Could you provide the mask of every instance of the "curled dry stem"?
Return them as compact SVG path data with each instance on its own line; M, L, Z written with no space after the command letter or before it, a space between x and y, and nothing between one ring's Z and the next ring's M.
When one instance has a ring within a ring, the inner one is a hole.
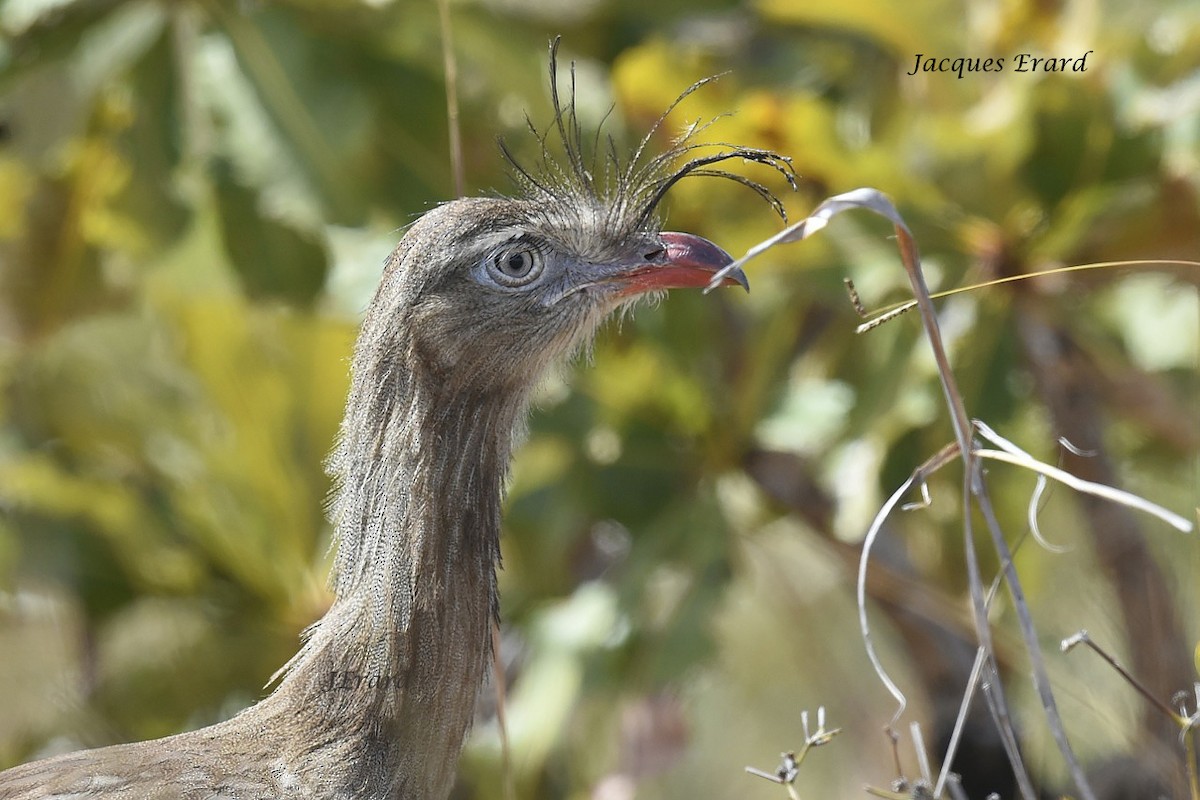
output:
M1013 463L1077 489L1154 515L1183 531L1192 527L1183 518L1131 494L1083 480L1035 459L982 424L971 420L953 374L913 236L894 205L878 189L860 188L825 200L809 216L749 249L745 255L714 275L707 292L719 285L728 273L777 245L800 241L822 230L836 214L858 208L876 213L892 222L901 258L915 298L898 309L884 313L886 320L912 307L918 310L935 363L955 435L955 442L918 469L887 501L866 533L858 578L859 618L868 655L879 678L897 702L898 709L887 729L901 716L907 700L882 666L871 638L865 612L865 577L870 551L887 516L914 486L920 487L924 501L929 501L924 478L956 456L963 461L964 545L972 605L980 649L959 727L975 683L983 678L988 702L1015 774L1022 796L1031 800L1036 796L1022 763L998 673L987 614L990 598L985 596L974 539L972 508L980 510L1001 566L1000 575L1011 596L1032 671L1032 677L1050 729L1081 799L1094 800L1095 796L1070 745L1051 687L1042 652L1019 578L1013 565L1012 552L1004 536L983 479L982 458ZM856 311L865 313L851 281L846 284ZM998 451L975 446L976 434L998 446ZM859 331L869 330L882 322L880 317L860 325ZM947 785L947 773L943 769L934 796ZM1030 511L1033 532L1038 533L1035 510ZM1074 269L1095 268L1108 265L1086 265ZM1034 493L1034 510L1040 493ZM952 760L953 748L944 762Z

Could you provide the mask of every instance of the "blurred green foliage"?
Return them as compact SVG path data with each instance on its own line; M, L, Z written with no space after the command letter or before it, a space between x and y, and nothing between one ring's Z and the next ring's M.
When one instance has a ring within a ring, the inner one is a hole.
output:
M0 766L71 748L156 736L223 719L252 701L328 602L325 456L339 420L356 320L403 225L451 193L440 33L434 4L404 0L131 0L8 0L0 13ZM914 320L906 317L860 338L840 279L852 275L869 307L905 298L905 282L885 226L849 218L806 245L779 249L752 265L753 294L678 294L600 337L593 361L546 385L515 467L505 526L503 589L513 766L520 797L778 797L740 771L799 744L799 710L823 704L846 734L806 763L800 785L832 798L891 780L890 753L878 732L893 710L862 654L844 553L894 486L950 438L931 362ZM632 142L692 80L730 71L680 107L668 130L727 113L710 136L791 154L803 182L785 201L795 218L832 193L870 184L892 195L919 239L935 289L1077 262L1140 258L1197 259L1200 236L1200 7L1188 0L1135 4L1098 0L893 3L887 0L696 2L465 0L451 4L469 192L507 191L496 136L529 153L525 116L547 125L546 41L558 32L577 67L580 119ZM1106 446L1124 486L1178 510L1195 509L1200 491L1200 306L1195 268L1085 272L946 300L944 321L970 411L1050 462L1056 435L1017 339L1022 301L1062 327L1097 366ZM1085 626L1117 648L1173 646L1190 655L1200 632L1196 542L1150 524L1144 530L1183 620L1184 641L1147 644L1121 625L1112 588L1095 560L1074 498L1061 489L1049 497L1044 526L1069 554L1022 549L1019 562L1047 642ZM1130 748L1139 708L1128 689L1102 668L1072 655L1050 665L1079 748L1091 758ZM950 618L965 611L956 477L934 479L935 507L903 519L895 542ZM669 227L698 231L737 253L779 229L768 208L737 186L685 180L669 200ZM1086 73L908 74L915 55L1005 57L1024 52L1076 57L1091 49ZM462 797L501 797L497 731L486 711L466 750ZM804 466L813 493L789 511L749 463L767 451ZM919 688L913 658L880 617L880 647L913 692L915 719L928 718L933 693ZM996 468L994 488L1008 530L1021 532L1032 479ZM1028 713L1029 753L1048 783L1059 769L1034 711Z

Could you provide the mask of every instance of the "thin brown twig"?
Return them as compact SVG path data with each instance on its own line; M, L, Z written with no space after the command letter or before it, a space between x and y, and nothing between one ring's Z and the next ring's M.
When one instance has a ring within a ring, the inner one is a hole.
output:
M1197 711L1192 715L1188 715L1184 705L1177 711L1159 698L1103 648L1092 640L1086 630L1081 630L1062 641L1060 647L1065 654L1082 643L1094 652L1122 677L1127 683L1155 708L1172 720L1181 729L1181 739L1184 747L1187 776L1191 800L1200 800L1200 774L1197 770L1195 732L1200 720L1200 685L1197 685Z
M458 97L457 92L457 65L452 36L452 28L449 10L449 0L437 0L443 53L444 75L446 92L448 132L451 167L455 197L462 198L465 192L465 181Z
M1159 698L1154 695L1110 654L1092 640L1086 630L1081 630L1061 642L1061 650L1066 653L1079 644L1084 644L1106 662L1133 688L1149 702L1183 728L1188 724L1188 720L1183 717Z

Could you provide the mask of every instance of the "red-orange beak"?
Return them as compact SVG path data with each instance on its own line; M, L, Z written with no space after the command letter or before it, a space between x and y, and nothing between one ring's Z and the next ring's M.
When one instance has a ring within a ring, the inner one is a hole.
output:
M613 275L612 280L620 285L619 294L623 296L674 288L702 288L708 286L714 274L731 263L733 259L727 252L708 240L691 234L664 231L657 236L662 247L645 254L645 261L630 266ZM749 292L748 280L742 269L734 269L724 278L720 285L727 286L740 285Z

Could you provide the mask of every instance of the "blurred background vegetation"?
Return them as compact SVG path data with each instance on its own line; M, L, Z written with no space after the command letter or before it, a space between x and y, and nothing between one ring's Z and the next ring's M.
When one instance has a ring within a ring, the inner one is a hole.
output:
M163 735L224 719L251 702L329 602L325 457L345 399L349 347L386 255L414 216L452 195L438 8L402 0L6 0L0 10L0 767L64 750ZM743 774L801 743L800 711L823 705L844 734L805 763L797 784L803 796L855 797L896 777L883 728L894 706L869 669L854 617L852 566L870 516L914 467L952 438L915 316L858 337L841 278L852 276L869 307L905 298L905 280L884 224L851 217L810 243L777 249L751 266L752 295L681 293L600 336L594 360L547 384L515 468L505 525L502 585L512 769L520 798L780 797L783 789ZM523 115L547 125L546 42L557 33L577 67L579 116L625 142L636 138L686 85L711 73L730 73L684 103L667 129L728 112L710 136L792 155L802 187L783 198L796 219L829 194L871 184L893 197L920 241L935 290L1057 266L1120 259L1198 259L1200 239L1200 6L1191 0L986 0L982 3L782 0L460 0L450 3L469 194L509 189L495 137L531 153ZM1200 274L1193 267L1115 268L1010 284L943 301L944 323L970 411L1043 459L1113 482L1194 518L1200 490ZM1197 539L1055 489L1043 502L1043 530L1065 553L1023 545L1017 556L1070 735L1107 792L1142 769L1168 787L1183 773L1177 733L1089 653L1058 654L1058 639L1086 627L1164 698L1191 685L1200 626ZM933 748L957 708L974 641L965 594L958 475L935 478L932 509L900 515L886 534L868 591L878 643ZM780 227L768 208L739 186L689 181L669 198L668 227L703 233L736 254ZM993 615L1026 757L1038 786L1063 787L1063 770L1032 694L1006 598ZM460 798L501 798L499 741L492 708L483 708L463 761ZM980 717L959 767L975 798L1008 786L988 719ZM996 466L989 475L1010 538L1022 535L1033 478ZM1005 57L1003 73L908 75L916 55ZM1084 74L1013 73L1015 53L1076 57L1091 50ZM1064 435L1091 456L1073 457L1054 441ZM1118 797L1152 797L1144 782Z

